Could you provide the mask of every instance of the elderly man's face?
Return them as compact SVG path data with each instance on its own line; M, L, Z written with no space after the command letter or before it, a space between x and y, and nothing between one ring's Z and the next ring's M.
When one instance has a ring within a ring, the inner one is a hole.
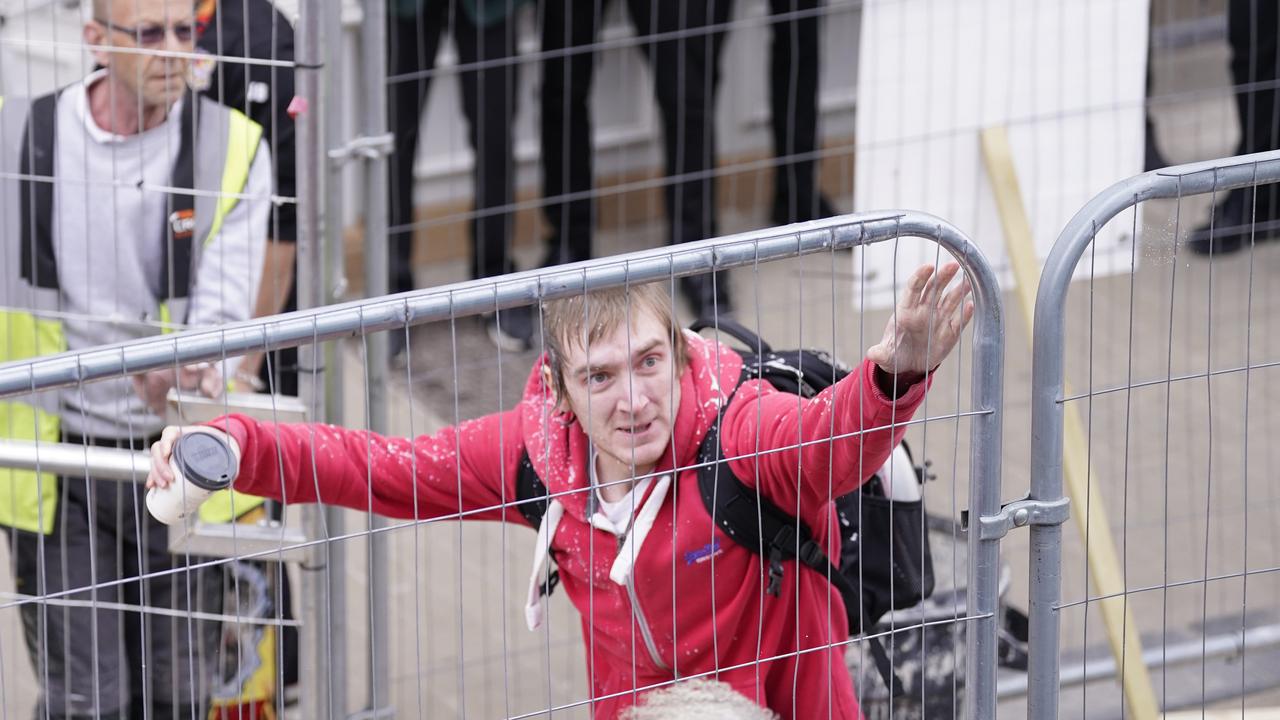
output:
M99 0L94 3L96 17L85 28L85 39L92 44L120 47L121 51L95 51L96 58L119 82L133 91L145 107L169 106L181 96L186 87L187 59L161 56L131 50L192 52L194 45L194 6L192 0Z

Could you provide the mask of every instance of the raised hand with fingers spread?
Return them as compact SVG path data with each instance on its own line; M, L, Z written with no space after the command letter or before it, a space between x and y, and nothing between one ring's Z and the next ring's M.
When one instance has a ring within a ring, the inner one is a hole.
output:
M960 270L957 263L947 263L935 274L933 265L923 265L912 274L879 343L867 350L866 357L888 374L895 375L909 384L922 379L942 362L955 347L964 328L973 315L974 305L969 299L970 289L968 281L964 280L949 290L944 291Z

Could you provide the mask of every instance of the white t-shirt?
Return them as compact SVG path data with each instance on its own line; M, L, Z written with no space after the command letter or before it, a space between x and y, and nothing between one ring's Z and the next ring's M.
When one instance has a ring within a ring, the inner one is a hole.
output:
M156 311L159 301L168 185L179 148L181 100L172 107L166 122L134 135L117 135L99 127L88 107L87 88L106 77L105 69L64 90L57 106L52 237L57 264L65 331L70 351L158 334ZM269 151L260 143L241 199L225 218L222 228L205 247L190 298L187 322L194 327L246 320L252 315L260 279L271 204L272 182ZM87 384L62 391L63 421L69 430L80 434L116 438L154 434L163 423L140 402L128 378Z
M652 482L652 478L648 477L634 484L631 491L619 501L611 502L604 499L597 487L597 496L599 504L599 511L604 514L618 531L620 533L625 533L628 529L635 512L639 507L649 486Z
M614 502L606 501L601 493L597 477L597 455L592 448L590 467L590 478L595 491L598 504L598 512L604 515L612 526L615 534L621 536L628 531L635 512L639 509L647 490L653 479L652 477L647 477L633 484L632 489L620 500Z

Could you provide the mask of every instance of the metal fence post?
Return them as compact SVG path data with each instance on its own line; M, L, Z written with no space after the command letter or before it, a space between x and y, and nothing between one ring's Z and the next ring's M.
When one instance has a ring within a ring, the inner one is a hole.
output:
M298 220L296 289L299 310L323 305L324 253L321 240L324 235L324 211L322 202L321 171L325 163L321 138L323 83L322 22L329 4L321 0L302 0L296 35L297 50L296 81L298 97L303 103L297 116L297 208ZM333 621L328 595L330 569L327 543L314 545L301 569L300 618L301 710L304 717L326 720L333 718L333 679L328 662L329 658L343 656L341 641L329 629L341 625ZM325 386L323 348L316 344L304 343L298 349L299 391L312 418L325 418ZM309 538L323 537L325 532L324 507L315 506L302 509L303 523Z
M338 302L346 292L347 284L344 256L344 228L346 220L343 185L345 166L335 154L345 146L348 129L344 114L338 111L346 92L344 29L343 11L347 0L329 2L324 26L326 71L323 91L327 107L335 109L324 120L324 161L326 165L324 195L325 216L322 258L318 261L324 270L324 296L317 306ZM335 652L327 659L331 680L325 687L329 706L338 717L345 717L348 707L346 635L341 622L328 624ZM339 424L343 418L343 388L344 366L340 348L330 343L325 345L321 355L326 371L323 382L317 390L325 395L324 420ZM343 543L325 543L328 614L329 618L345 618L347 613L345 578L346 550ZM330 537L344 536L347 510L337 507L326 507L323 521Z
M954 254L964 269L972 286L975 304L971 401L975 415L971 421L970 474L970 518L985 518L997 515L1000 511L1004 342L1005 338L1003 301L997 280L979 249L948 224L926 218L902 222L902 235L933 238ZM994 719L996 712L997 639L999 598L999 533L983 533L984 524L980 521L968 534L969 555L967 607L970 617L967 635L965 717Z
M363 5L364 17L361 27L360 75L362 102L359 133L369 144L369 151L363 154L364 277L366 297L378 297L387 294L389 284L388 185L388 156L391 151L391 138L387 131L387 3L383 0L366 0ZM368 691L365 717L390 717L389 671L389 610L387 593L379 590L389 577L391 537L387 532L370 534L366 582L369 606L369 648ZM389 355L388 333L374 333L364 336L365 359L366 423L370 430L381 433L388 432L386 389ZM386 518L370 514L370 530L388 526Z
M1190 164L1153 171L1120 181L1096 196L1075 215L1059 235L1044 265L1036 301L1033 340L1030 500L1040 502L1064 502L1063 487L1063 407L1066 298L1075 269L1099 229L1124 210L1146 200L1177 197L1226 190L1280 180L1280 150L1220 160ZM1061 595L1062 528L1058 525L1031 525L1029 596L1030 648L1028 679L1028 718L1057 718L1059 689L1059 604Z

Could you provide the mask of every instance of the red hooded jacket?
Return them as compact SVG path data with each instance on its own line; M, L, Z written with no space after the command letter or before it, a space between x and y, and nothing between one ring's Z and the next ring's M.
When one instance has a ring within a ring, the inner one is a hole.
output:
M681 377L681 396L671 445L639 505L630 532L620 537L591 523L588 437L573 417L558 414L535 365L521 403L512 410L483 417L410 440L324 425L272 425L234 414L210 424L234 435L243 453L237 490L296 503L321 501L399 518L430 518L462 514L465 519L525 521L513 506L517 465L526 450L539 476L560 505L543 523L565 592L581 613L595 718L612 718L634 701L633 689L707 672L787 719L861 717L844 657L849 630L840 594L817 572L788 561L780 597L765 595L767 565L762 557L737 544L714 525L698 491L696 453L727 395L734 395L722 421L721 442L735 475L778 506L800 516L835 559L839 550L831 498L851 491L884 463L906 429L902 427L923 400L927 384L916 384L894 403L877 388L869 360L847 378L809 401L777 391L762 381L747 382L733 394L743 364L740 357L724 345L689 334L689 366Z

